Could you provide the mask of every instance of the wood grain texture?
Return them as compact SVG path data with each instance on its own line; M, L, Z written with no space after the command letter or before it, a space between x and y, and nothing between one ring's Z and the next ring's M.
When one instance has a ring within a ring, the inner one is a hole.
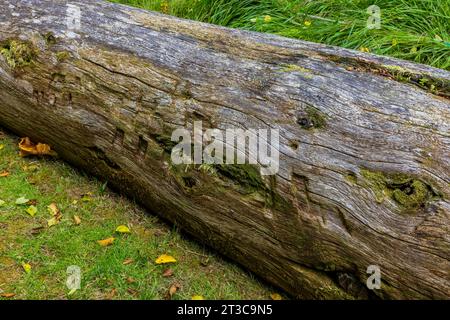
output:
M450 298L450 237L449 232L450 198L450 76L449 72L403 61L269 35L217 27L100 1L2 0L0 6L0 124L16 133L51 145L66 161L108 181L111 185L267 280L299 298L383 298L387 299ZM275 177L259 177L252 168L240 167L233 173L219 166L215 175L193 168L179 168L170 164L170 133L179 126L191 128L194 120L202 120L205 127L276 128L280 130L281 169ZM365 287L368 265L380 265L382 276L382 289L371 291ZM67 3L81 7L81 29L67 30ZM255 183L247 183L250 175Z

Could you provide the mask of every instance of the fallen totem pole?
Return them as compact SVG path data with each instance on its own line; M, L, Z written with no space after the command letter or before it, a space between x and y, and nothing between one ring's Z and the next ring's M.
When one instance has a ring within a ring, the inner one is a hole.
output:
M115 189L134 198L151 211L165 218L205 243L298 298L382 298L387 299L450 298L450 200L450 73L418 64L265 34L229 29L176 18L101 1L4 0L0 4L0 125L19 135L49 144L66 161L108 181ZM204 128L277 129L279 133L279 169L274 175L262 175L258 165L177 165L172 162L172 133L178 128L192 129L195 122L201 122ZM366 285L370 269L381 272L378 289L369 290Z

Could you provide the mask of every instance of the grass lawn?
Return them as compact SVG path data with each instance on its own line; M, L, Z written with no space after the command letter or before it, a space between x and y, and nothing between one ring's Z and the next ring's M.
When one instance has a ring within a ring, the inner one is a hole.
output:
M277 34L288 37L333 45L400 58L430 65L450 71L450 1L446 0L292 0L112 0L112 1L161 12L184 18L206 22L230 27ZM367 10L373 4L380 8L381 19L380 29L367 29L367 22L370 17Z
M63 162L51 159L23 158L19 156L18 138L0 132L0 299L167 299L170 286L178 287L171 299L189 299L197 294L207 299L269 299L274 290L262 284L250 274L185 237L130 201L111 192L99 181L88 178ZM66 286L67 267L77 265L81 270L81 289L71 293ZM63 217L58 224L49 227L48 222L52 217L47 207L53 202L61 212ZM156 264L155 260L162 254L172 255L178 262L170 264ZM116 240L111 246L102 247L97 241L112 237ZM132 231L128 234L120 234L114 231L121 225L126 225ZM33 218L27 211L33 205L38 209ZM17 199L22 197L31 201L24 204L16 204ZM174 272L170 277L162 275L168 268ZM78 216L81 222L78 226L75 222L73 216ZM27 263L32 268L26 273Z

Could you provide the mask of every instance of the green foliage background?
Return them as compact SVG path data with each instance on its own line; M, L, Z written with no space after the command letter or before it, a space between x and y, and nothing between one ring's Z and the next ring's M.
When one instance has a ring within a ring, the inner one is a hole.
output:
M112 0L112 1L157 11L181 17L230 27L277 34L283 36L350 48L409 60L434 66L443 69L450 70L450 1L445 0L287 0ZM376 4L381 10L381 29L367 29L367 22L369 15L366 8Z

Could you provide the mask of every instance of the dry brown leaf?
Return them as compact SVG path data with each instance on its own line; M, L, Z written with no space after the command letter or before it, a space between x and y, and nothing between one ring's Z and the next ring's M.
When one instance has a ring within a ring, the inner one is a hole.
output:
M136 290L131 288L128 288L127 291L128 293L134 296L138 295L140 293Z
M134 262L134 260L130 258L131 259L127 259L123 261L123 265L128 265Z
M170 300L173 296L181 287L181 285L179 283L175 282L170 286L166 296L166 299Z
M22 170L25 171L31 172L35 171L39 168L38 165L26 165L22 167Z
M101 247L102 245L103 247L112 245L115 239L116 238L110 237L112 238L109 238L97 241Z
M37 226L39 227L35 227L30 230L31 235L36 235L42 232L44 228L43 226Z
M32 155L39 156L43 156L47 155L52 156L57 156L56 152L53 151L49 145L41 143L34 144L28 137L23 137L19 143L20 155L20 156L24 157Z
M6 298L11 298L15 296L17 294L13 293L4 293L0 294L1 297Z
M60 212L60 211L57 206L56 203L52 203L47 207L49 212L52 216L57 216Z
M117 295L117 291L114 287L108 294L106 298L107 300L111 300Z
M76 225L80 225L81 223L81 218L79 216L75 215L73 216L74 224Z
M26 203L27 205L32 206L36 206L37 204L37 199L30 199L32 200L28 200Z
M1 172L0 173L0 177L6 177L10 175L11 174L7 171L3 171Z
M166 269L163 273L163 275L162 273L163 277L171 277L174 273L174 271L173 270L169 268L170 269Z
M62 219L62 215L56 204L57 203L52 203L47 207L49 212L53 217L47 222L49 228L59 223Z
M137 282L132 278L130 276L129 279L128 277L126 281L130 284Z

